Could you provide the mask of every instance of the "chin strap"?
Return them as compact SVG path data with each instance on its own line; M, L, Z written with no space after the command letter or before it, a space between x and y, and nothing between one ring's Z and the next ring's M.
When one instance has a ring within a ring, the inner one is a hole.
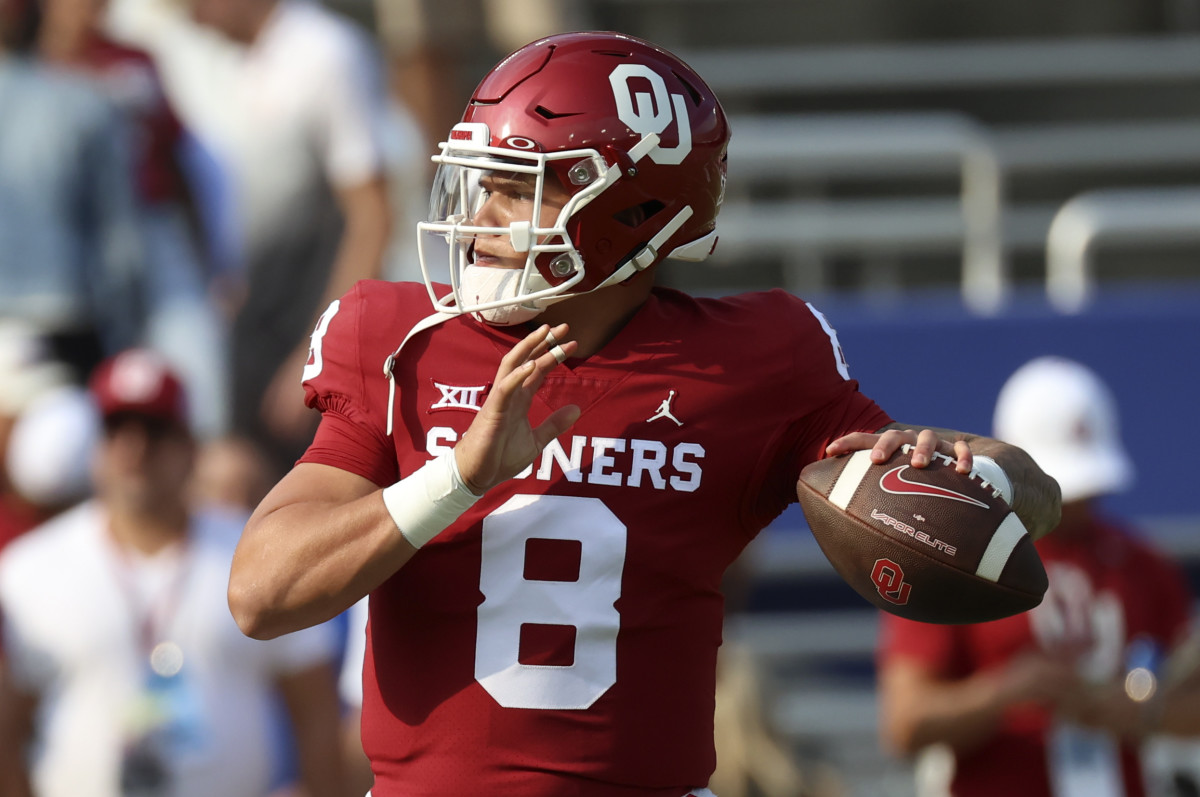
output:
M694 213L691 206L685 206L639 251L629 260L593 290L620 283L652 265L659 257L658 252L674 233L678 231Z
M400 344L385 360L383 366L383 375L388 379L389 387L388 397L386 434L391 437L393 428L395 383L394 370L395 363L403 348L415 335L457 316L453 314L439 311L420 320L410 329Z

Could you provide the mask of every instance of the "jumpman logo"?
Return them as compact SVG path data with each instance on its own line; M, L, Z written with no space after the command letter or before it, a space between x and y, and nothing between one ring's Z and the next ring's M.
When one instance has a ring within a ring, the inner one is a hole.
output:
M684 425L673 414L671 410L671 403L676 394L676 390L671 390L668 397L662 401L658 409L646 422L648 423L665 417L671 420L678 426Z

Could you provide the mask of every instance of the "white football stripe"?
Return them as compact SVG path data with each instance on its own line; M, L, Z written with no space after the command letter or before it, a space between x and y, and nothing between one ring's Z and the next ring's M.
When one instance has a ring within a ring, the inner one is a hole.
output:
M835 506L844 510L847 506L867 471L871 467L870 450L860 450L851 455L830 492L828 500Z
M993 582L997 582L1015 547L1027 533L1026 529L1015 513L1010 512L993 535L976 571L976 575Z

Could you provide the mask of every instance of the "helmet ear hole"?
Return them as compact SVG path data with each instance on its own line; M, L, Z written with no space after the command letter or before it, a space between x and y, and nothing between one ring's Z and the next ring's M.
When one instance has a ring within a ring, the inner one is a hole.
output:
M640 204L625 209L614 214L614 219L620 223L632 229L636 229L663 209L665 205L659 200L649 200Z

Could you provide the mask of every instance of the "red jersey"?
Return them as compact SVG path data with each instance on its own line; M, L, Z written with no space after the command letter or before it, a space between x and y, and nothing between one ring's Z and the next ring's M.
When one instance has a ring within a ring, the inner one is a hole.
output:
M636 315L601 352L551 371L535 398L530 419L537 424L556 407L577 403L583 414L525 473L492 489L372 594L364 678L363 740L376 774L375 797L487 794L674 797L706 784L715 766L713 723L716 659L723 621L722 574L748 542L791 502L801 466L820 458L827 443L848 432L876 430L891 421L849 378L832 330L812 307L780 290L709 301L658 288ZM314 337L305 383L308 405L322 409L323 421L303 461L333 465L386 486L455 444L480 409L502 356L528 331L523 327L495 329L462 315L413 336L395 362L394 433L386 434L389 390L383 363L431 306L424 285L363 281L323 315Z
M1179 568L1125 530L1098 520L1092 527L1070 536L1051 534L1035 543L1049 575L1049 589L1041 605L1029 612L993 622L960 626L929 625L882 614L881 662L897 657L916 659L941 678L955 679L1002 666L1024 651L1076 644L1087 651L1080 662L1082 674L1095 680L1111 680L1124 674L1127 648L1133 639L1147 636L1165 651L1178 641L1187 626L1190 602L1186 581ZM1035 705L1009 708L992 740L974 750L957 756L951 793L957 797L1051 797L1046 740L1052 721L1047 711ZM1119 750L1126 795L1140 797L1145 793L1136 748L1124 744Z

